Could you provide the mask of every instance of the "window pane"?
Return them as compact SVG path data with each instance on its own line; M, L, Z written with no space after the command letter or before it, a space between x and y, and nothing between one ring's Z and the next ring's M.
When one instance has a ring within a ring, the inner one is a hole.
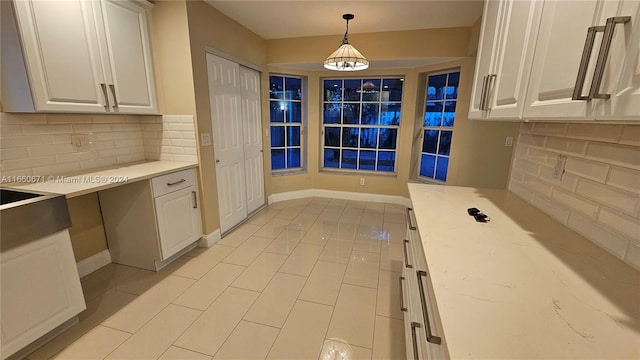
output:
M283 77L281 76L270 76L270 98L273 99L282 99L284 98L283 85Z
M447 101L445 102L444 111L443 122L442 126L447 127L453 127L454 123L455 115L456 101Z
M378 167L378 171L388 171L392 172L394 171L395 163L395 151L379 151L378 154L378 164L377 162Z
M285 95L287 100L301 100L302 96L302 82L300 78L296 78L286 77L285 80L285 85L286 93Z
M422 152L435 154L437 150L438 132L438 130L425 130L424 132L424 136Z
M396 145L397 129L381 128L380 130L380 134L379 149L395 149Z
M425 110L424 126L441 126L442 118L442 113L443 109L442 102L427 102Z
M362 128L360 134L360 147L363 148L373 148L375 149L377 144L378 130L377 128Z
M445 157L438 157L437 160L436 170L435 173L435 177L437 180L446 181L448 164L449 159Z
M431 155L422 154L421 156L420 171L420 176L424 176L426 177L433 178L434 176L435 162L435 156Z
M332 146L339 147L341 143L340 140L340 130L342 130L338 127L326 127L325 130L325 141L324 145L327 146Z
M459 81L459 77L460 73L458 72L454 72L456 73L450 73L448 79L448 84L446 94L446 99L456 99L457 97Z
M285 153L284 149L274 149L276 150L271 150L271 160L272 170L284 169L285 167Z
M364 170L375 170L376 156L376 152L374 151L360 151L359 158L360 162L359 167L359 169Z
M280 101L271 101L270 104L270 122L284 122L284 112L285 106L284 102Z
M441 131L440 138L438 153L438 154L443 155L449 155L450 151L451 141L452 135L452 131Z
M271 126L271 147L284 147L285 145L285 130L284 126Z
M445 88L446 84L447 74L443 74L439 75L429 76L428 81L428 97L429 100L439 100L444 99Z
M340 150L336 149L325 149L324 152L324 167L339 168L339 160Z
M401 111L401 103L382 103L381 106L381 112L382 112L380 120L380 125L399 125L400 121Z
M359 129L354 127L344 127L342 130L342 146L345 147L350 147L357 148L358 146L358 141Z
M359 79L355 80L344 80L344 101L360 101L360 94L361 80Z
M292 149L287 149L287 168L299 168L301 163L300 160L301 155L300 148L290 148Z
M382 101L401 101L402 94L403 82L401 79L383 79L383 84Z
M287 126L287 146L300 146L300 126Z
M340 103L324 103L324 115L323 120L324 124L339 124L341 116L341 107Z
M343 124L358 124L359 120L360 104L343 104Z
M324 101L341 101L342 95L342 80L324 80Z
M286 121L289 122L294 122L301 123L302 121L302 107L300 102L287 102L286 105Z
M362 93L362 101L379 101L380 97L380 87L381 79L364 79L363 82L361 91Z
M352 169L356 169L357 167L358 150L343 150L342 153L342 168Z
M379 107L378 103L374 103L376 104L363 104L362 113L362 124L372 125L376 125L378 122L378 117Z

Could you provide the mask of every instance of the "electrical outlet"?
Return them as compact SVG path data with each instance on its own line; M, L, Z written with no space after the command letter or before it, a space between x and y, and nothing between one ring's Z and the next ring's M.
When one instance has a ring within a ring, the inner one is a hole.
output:
M513 137L506 137L505 142L505 147L512 147L513 145Z
M211 145L211 138L210 133L202 133L201 136L201 146L207 146Z
M560 181L564 172L566 160L566 156L560 155L558 155L556 159L556 163L555 163L553 175L553 179L558 180Z
M71 134L71 143L73 146L75 151L90 151L95 140L95 135L88 133L80 133L78 134Z
M365 178L360 178L359 184L361 185L359 186L364 186L365 184Z

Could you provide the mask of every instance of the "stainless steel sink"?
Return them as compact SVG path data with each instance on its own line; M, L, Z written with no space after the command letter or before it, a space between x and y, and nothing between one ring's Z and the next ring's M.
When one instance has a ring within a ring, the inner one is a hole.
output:
M63 195L40 192L26 191L14 188L2 188L0 192L0 251L5 251L70 227L71 223L65 196Z

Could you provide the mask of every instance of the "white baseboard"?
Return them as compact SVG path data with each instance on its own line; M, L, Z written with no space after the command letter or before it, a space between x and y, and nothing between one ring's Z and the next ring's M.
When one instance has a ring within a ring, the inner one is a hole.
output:
M80 279L81 278L109 264L112 262L110 253L108 249L82 260L76 264L77 266Z
M197 243L199 247L210 247L221 239L221 233L219 228L212 232L213 233L203 235L202 237Z
M362 193L339 191L320 189L305 189L307 190L302 190L287 192L273 194L268 197L269 204L282 201L296 199L311 197L324 197L360 201L377 202L397 204L402 205L407 207L411 207L411 203L410 199L402 196L386 195L367 193Z

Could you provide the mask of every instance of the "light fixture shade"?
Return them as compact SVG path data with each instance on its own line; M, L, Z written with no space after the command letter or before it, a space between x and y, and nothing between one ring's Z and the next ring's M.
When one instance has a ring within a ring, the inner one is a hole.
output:
M353 71L364 70L369 67L369 61L354 47L350 43L343 44L324 61L324 68L331 70L344 71Z

